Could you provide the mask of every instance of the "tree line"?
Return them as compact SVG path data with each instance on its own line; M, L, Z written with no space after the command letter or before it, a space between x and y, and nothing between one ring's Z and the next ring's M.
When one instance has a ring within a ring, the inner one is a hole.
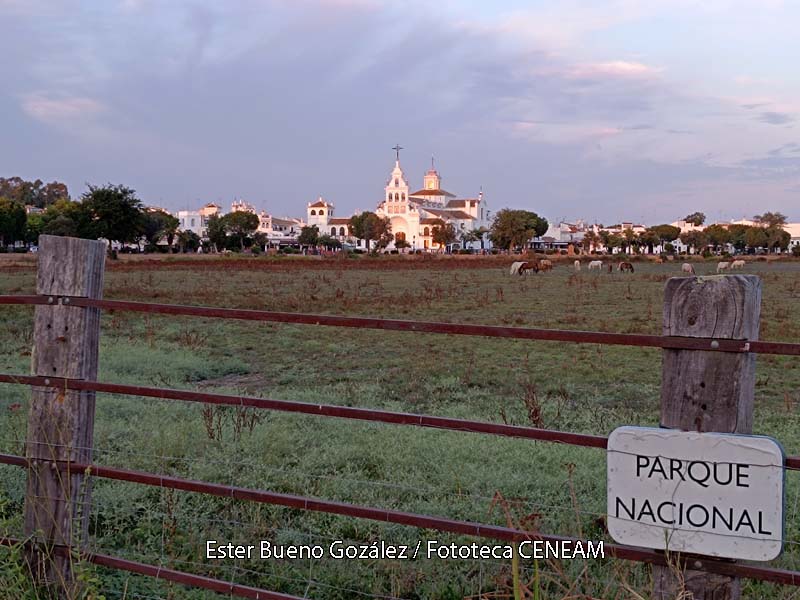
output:
M620 233L601 229L598 233L590 231L585 234L582 243L584 250L588 251L601 245L610 251L616 248L625 253L653 252L654 248L659 246L667 252L675 251L674 242L678 240L698 254L705 252L720 252L725 250L729 243L738 252L754 251L761 249L768 251L786 251L791 240L790 234L782 228L787 222L787 217L779 212L766 212L753 217L754 225L735 224L727 225L714 224L705 228L681 232L681 228L667 224L654 225L639 233L627 228ZM684 220L698 227L705 223L705 214L697 212L687 216Z
M146 250L155 250L162 239L166 241L168 250L194 251L204 242L195 232L179 230L179 219L161 209L145 208L133 189L120 185L89 185L78 201L71 200L66 185L56 182L26 181L18 177L0 178L0 248L17 243L36 244L40 233L95 239L104 239L124 245L138 245ZM602 246L611 251L616 248L625 253L652 252L657 245L669 252L674 250L674 242L678 239L697 253L724 250L728 244L740 252L762 248L768 251L787 250L791 237L783 228L787 221L786 216L778 212L766 212L753 218L757 225L712 225L706 228L681 232L680 228L667 224L655 225L640 233L625 229L619 233L602 229L597 233L588 230L581 242L585 251ZM432 242L441 250L461 241L462 247L489 239L494 247L505 250L523 249L531 239L543 236L549 227L548 221L534 212L507 208L497 211L489 228L459 229L440 218L429 223ZM239 251L253 247L264 247L270 242L265 234L258 232L259 218L253 213L239 211L209 217L207 225L207 241L214 249ZM368 210L350 218L348 225L349 236L366 241L366 248L381 250L393 243L399 249L412 247L408 240L392 233L389 219ZM315 225L302 227L297 240L300 245L341 248L341 240L322 232ZM685 221L699 227L703 225L706 217L701 211L685 216ZM41 210L28 213L25 206L32 206Z

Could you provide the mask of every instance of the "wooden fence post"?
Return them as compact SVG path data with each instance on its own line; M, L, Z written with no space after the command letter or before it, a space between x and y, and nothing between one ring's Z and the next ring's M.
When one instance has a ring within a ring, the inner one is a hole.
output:
M25 534L35 542L27 556L33 576L40 585L51 587L60 598L74 598L76 588L70 557L52 553L55 545L80 547L86 538L90 506L90 479L80 474L67 476L55 466L58 461L92 462L95 393L33 386L31 397L26 445L26 455L29 462L24 521ZM48 297L49 303L35 308L32 374L46 377L97 380L100 309L69 306L69 297L101 298L102 294L106 243L97 241L42 235L39 240L37 293Z
M755 354L664 349L662 362L661 426L689 431L736 433L752 433L755 374ZM714 339L758 340L761 297L761 279L752 275L671 278L665 288L663 335L709 338L709 346L713 347ZM695 600L737 600L741 592L739 579L692 570L690 558L682 578L685 591L690 592ZM659 600L674 600L682 586L674 569L655 566L654 571L654 599Z

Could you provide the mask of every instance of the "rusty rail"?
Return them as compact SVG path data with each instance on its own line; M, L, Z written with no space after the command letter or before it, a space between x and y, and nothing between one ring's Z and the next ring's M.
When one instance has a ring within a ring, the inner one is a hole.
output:
M715 339L656 335L545 329L416 321L362 317L353 317L213 307L150 303L114 300L102 300L85 298L30 295L0 296L0 304L37 305L60 304L108 310L242 320L396 331L489 337L495 338L617 345L668 349L737 352L800 356L800 343Z

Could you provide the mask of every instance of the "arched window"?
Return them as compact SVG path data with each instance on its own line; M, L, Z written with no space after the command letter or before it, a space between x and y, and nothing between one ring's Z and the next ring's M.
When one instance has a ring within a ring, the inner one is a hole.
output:
M395 193L394 196L395 201L398 201L399 199L399 194L397 193Z
M333 227L331 229L331 236L335 236L336 234L336 229L337 228Z
M313 209L310 211L310 215L314 216L316 215L316 211Z
M324 211L321 209L320 209L318 214L321 216L324 215Z
M405 241L406 237L406 234L403 232L399 232L395 234L395 241Z
M407 194L403 193L401 195L402 200L406 201L406 195Z
M345 228L346 227L340 227L339 233L341 237L346 235Z
M430 234L430 229L427 227L425 227L423 233L424 236L429 236Z
M399 179L397 178L395 178L394 183L395 187L399 187Z

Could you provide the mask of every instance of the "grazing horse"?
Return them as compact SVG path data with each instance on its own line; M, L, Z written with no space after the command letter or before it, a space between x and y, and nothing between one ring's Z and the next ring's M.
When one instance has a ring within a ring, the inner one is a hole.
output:
M681 269L682 273L687 273L691 275L695 275L695 271L693 265L689 263L683 263Z
M510 275L523 275L527 273L537 273L539 270L539 266L537 262L532 261L528 262L524 261L518 261L513 263L510 269Z
M729 270L730 266L730 262L724 261L718 263L717 268L717 273L721 273L720 272L725 270Z
M576 259L573 264L574 264L574 271L576 272L580 272L581 270L581 265L580 260L578 260Z
M628 262L620 262L618 266L618 270L621 272L627 272L634 273L634 267L632 263Z
M551 271L553 268L553 262L548 259L543 259L539 261L539 270L543 272Z
M600 270L602 269L603 265L602 261L598 260L594 260L589 263L588 268L590 271L595 269Z
M743 260L737 259L732 262L730 268L731 270L738 269L742 269L745 265L745 261Z

